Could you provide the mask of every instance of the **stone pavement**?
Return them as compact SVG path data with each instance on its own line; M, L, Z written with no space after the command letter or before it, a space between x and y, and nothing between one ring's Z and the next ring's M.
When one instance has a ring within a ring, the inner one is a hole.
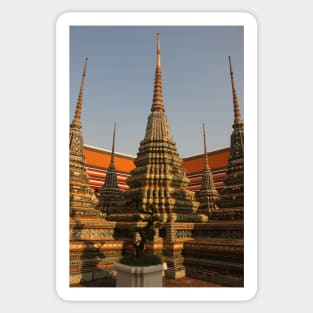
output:
M200 280L188 277L183 278L179 279L176 280L168 278L164 278L163 281L163 286L166 287L222 287L224 286L220 285L210 282ZM83 283L73 285L70 287L116 287L116 279L114 278L104 278L106 279L101 279Z

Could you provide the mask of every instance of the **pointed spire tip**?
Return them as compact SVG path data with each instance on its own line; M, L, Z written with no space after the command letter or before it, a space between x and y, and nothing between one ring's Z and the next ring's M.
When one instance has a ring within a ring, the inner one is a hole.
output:
M205 129L205 125L203 122L203 132L204 148L204 167L207 168L208 168L208 162L207 153L206 138Z
M162 84L161 65L161 61L160 40L160 34L158 31L157 36L157 47L156 64L156 68L154 80L154 84L153 101L151 109L151 112L158 111L165 112L165 110L163 100Z
M112 141L112 145L111 158L111 164L114 164L115 148L115 137L116 127L116 123L114 123L113 137Z
M231 60L231 56L228 56L229 60L230 74L233 75L233 72Z
M157 57L158 55L157 62L159 66L160 64L160 34L158 31L157 36Z
M237 94L235 86L233 70L231 61L231 57L229 55L229 63L231 82L233 98L234 114L234 125L243 123L242 118L240 112L240 108L237 96Z
M84 89L86 76L87 66L87 62L88 58L85 58L85 59L82 76L81 81L80 89L77 101L75 113L72 125L75 125L81 128L81 114L83 101Z

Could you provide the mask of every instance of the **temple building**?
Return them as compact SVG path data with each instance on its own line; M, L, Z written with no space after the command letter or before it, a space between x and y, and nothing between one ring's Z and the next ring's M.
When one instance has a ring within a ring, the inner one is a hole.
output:
M115 152L115 126L114 126L112 150L105 150L83 144L80 118L82 106L87 60L85 62L80 90L74 119L70 129L70 286L88 281L91 287L96 279L111 279L114 283L115 275L113 265L126 250L128 245L134 240L129 230L134 226L145 225L146 221L138 219L142 213L152 209L160 222L159 232L146 245L147 250L163 256L167 266L166 277L177 281L187 276L225 286L244 286L243 260L243 121L241 117L234 82L232 67L230 59L230 68L235 120L234 121L230 147L223 148L215 151L207 152L204 127L203 126L204 154L181 159L171 134L163 100L160 43L160 35L158 32L154 88L151 108L144 137L140 142L136 157Z

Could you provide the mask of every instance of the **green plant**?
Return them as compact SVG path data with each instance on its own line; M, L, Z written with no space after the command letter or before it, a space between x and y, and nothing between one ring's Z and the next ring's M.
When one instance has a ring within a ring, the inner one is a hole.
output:
M128 265L135 265L135 263L140 263L148 265L161 264L163 260L158 256L151 254L145 254L145 245L147 241L153 241L157 231L160 226L160 217L156 214L158 210L151 205L144 209L142 207L140 204L140 198L136 198L127 204L131 205L135 205L137 212L136 219L147 223L143 226L137 226L130 230L134 234L139 234L139 239L131 243L135 250L134 255L130 256L126 256L119 261L123 262L128 262Z
M160 256L154 255L146 255L144 254L143 256L139 257L135 255L129 254L131 255L126 255L120 259L120 263L127 265L138 266L145 266L162 264L162 260Z

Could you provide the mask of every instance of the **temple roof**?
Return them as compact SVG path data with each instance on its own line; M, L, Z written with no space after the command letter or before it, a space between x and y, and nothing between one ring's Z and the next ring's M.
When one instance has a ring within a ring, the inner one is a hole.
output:
M106 150L92 146L84 145L84 150L86 158L86 165L99 168L108 168L111 161L111 150ZM134 156L132 156L116 152L114 154L114 161L115 167L117 172L128 173L135 167L134 162Z
M104 168L108 168L111 158L111 150L99 148L94 146L84 144L84 150L86 158L86 165L92 167L103 169ZM225 147L216 150L208 151L208 161L210 165L211 170L223 168L227 165L229 154L229 147ZM114 160L116 171L122 173L128 173L135 168L134 162L135 156L118 152L115 152ZM203 154L198 154L183 159L183 166L188 174L198 173L202 172L203 168Z
M225 148L224 148L208 152L208 161L212 170L222 168L224 168L227 164L230 153L229 151L229 147ZM189 174L202 172L203 168L203 154L199 154L201 155L197 155L186 158L183 159L183 166L187 172Z

